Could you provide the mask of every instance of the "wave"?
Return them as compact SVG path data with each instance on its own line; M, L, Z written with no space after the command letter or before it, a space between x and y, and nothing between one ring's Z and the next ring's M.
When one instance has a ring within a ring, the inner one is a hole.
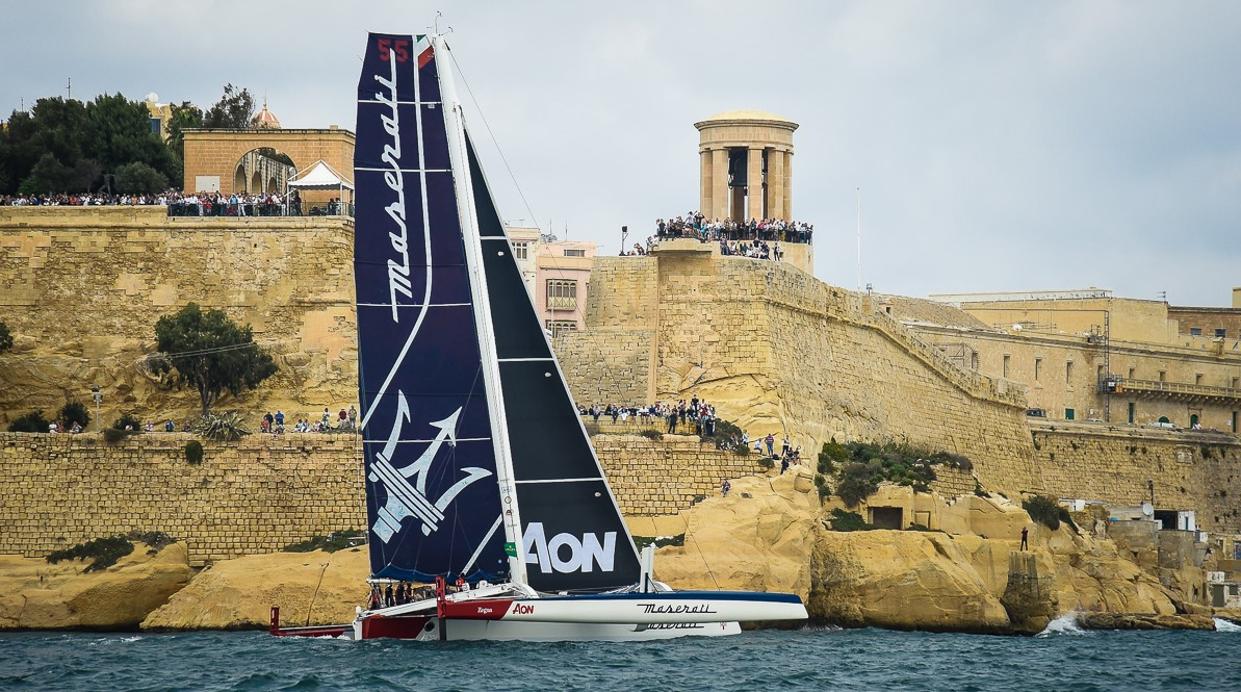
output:
M1241 625L1238 624L1223 618L1213 618L1215 626L1215 630L1218 632L1241 632Z
M1047 637L1055 635L1083 635L1088 634L1088 631L1083 629L1078 625L1076 612L1071 612L1059 616L1048 623L1048 625L1035 637Z

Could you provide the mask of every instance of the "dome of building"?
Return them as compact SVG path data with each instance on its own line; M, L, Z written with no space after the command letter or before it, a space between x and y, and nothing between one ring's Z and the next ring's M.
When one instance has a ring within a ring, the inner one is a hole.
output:
M279 120L268 108L265 101L262 108L254 117L251 123L253 127L264 129L280 129L281 125Z

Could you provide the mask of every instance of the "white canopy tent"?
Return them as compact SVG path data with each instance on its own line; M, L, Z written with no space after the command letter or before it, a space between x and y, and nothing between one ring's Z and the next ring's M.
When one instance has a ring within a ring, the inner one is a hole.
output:
M351 197L354 190L353 184L345 179L327 163L320 159L306 169L297 173L295 177L286 183L286 196L289 189L308 190L337 190L340 208L336 213L340 213L345 209L344 190L350 191Z

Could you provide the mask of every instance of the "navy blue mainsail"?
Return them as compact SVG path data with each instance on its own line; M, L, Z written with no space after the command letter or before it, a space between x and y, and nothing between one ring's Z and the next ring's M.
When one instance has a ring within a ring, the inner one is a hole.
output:
M498 579L507 575L494 448L465 252L453 183L434 52L425 36L370 34L359 84L355 157L356 217L354 265L356 288L360 386L372 576L430 582L435 576Z

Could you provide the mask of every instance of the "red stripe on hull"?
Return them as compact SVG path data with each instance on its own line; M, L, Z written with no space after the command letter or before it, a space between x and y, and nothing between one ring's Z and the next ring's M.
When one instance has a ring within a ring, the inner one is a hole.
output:
M445 617L457 619L492 620L500 620L507 614L513 603L513 599L481 599L462 602L443 601L443 613Z
M386 617L377 615L372 615L364 618L361 623L361 639L385 638L414 639L426 632L433 632L436 625L434 617L427 615Z

